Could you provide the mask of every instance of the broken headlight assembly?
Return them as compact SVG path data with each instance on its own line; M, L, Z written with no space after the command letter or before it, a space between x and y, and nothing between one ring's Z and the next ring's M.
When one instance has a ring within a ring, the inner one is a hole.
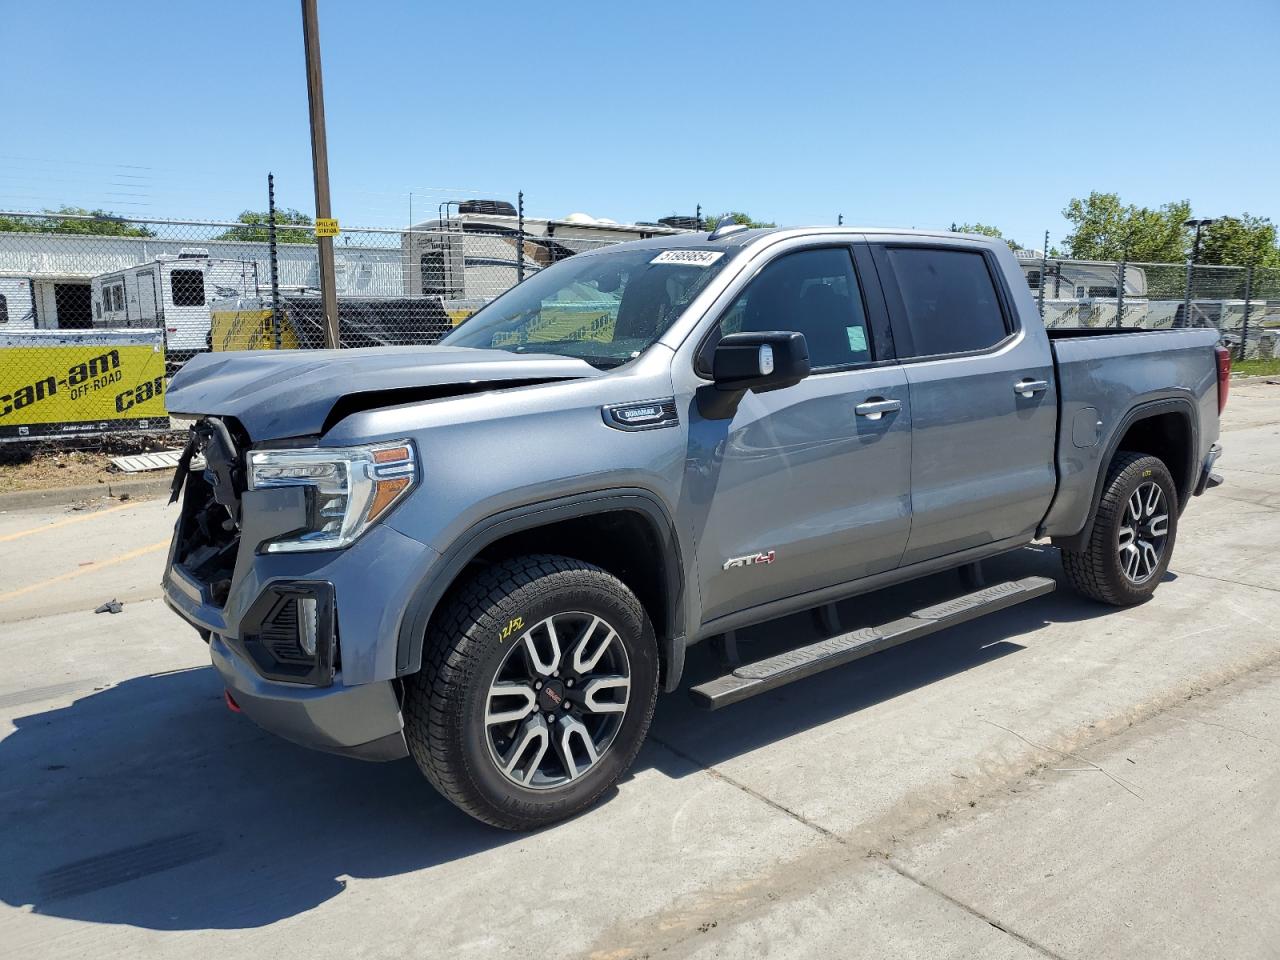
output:
M307 522L302 528L263 543L260 548L265 553L295 552L339 549L350 545L372 524L385 515L411 490L419 478L413 442L404 440L374 445L348 447L271 449L249 452L248 488L254 490L283 487L305 487Z

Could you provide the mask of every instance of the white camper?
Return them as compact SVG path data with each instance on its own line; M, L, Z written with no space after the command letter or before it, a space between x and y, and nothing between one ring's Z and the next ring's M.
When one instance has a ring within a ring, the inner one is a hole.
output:
M523 252L523 274L525 278L559 260L615 242L688 232L684 224L693 218L669 218L670 222L623 224L575 212L562 219L525 218L523 251L518 248L518 214L509 202L475 199L445 207L438 218L414 224L402 234L402 252L405 262L406 294L410 296L437 296L444 300L470 300L485 302L518 283Z
M179 365L197 352L207 349L210 335L210 303L217 298L254 295L258 293L258 264L253 261L212 258L203 249L186 249L176 257L164 256L144 264L101 275L91 279L94 328L133 328L160 327L165 331L166 359L170 366Z

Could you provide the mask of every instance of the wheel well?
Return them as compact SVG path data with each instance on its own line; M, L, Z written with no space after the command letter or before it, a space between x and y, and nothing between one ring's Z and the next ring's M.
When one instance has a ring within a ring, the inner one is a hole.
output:
M565 556L595 564L617 577L636 595L649 617L657 637L661 640L675 633L671 576L679 573L668 568L673 561L667 557L663 538L649 517L639 511L620 509L561 520L512 533L489 544L474 557L473 563L490 563L525 554L547 553ZM468 575L465 569L454 582Z
M1123 452L1141 453L1156 456L1164 462L1175 480L1180 508L1188 501L1193 487L1194 479L1192 466L1194 462L1193 442L1189 420L1185 415L1175 412L1166 412L1138 420L1129 427L1116 448L1116 454Z

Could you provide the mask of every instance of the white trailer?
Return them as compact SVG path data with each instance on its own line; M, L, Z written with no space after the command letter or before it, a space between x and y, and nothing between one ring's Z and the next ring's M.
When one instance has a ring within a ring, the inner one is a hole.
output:
M165 331L166 359L170 366L179 365L197 352L208 349L211 326L210 304L217 298L258 295L259 291L259 273L256 261L211 258L204 249L185 250L177 256L161 256L150 262L94 277L91 281L94 328L161 328Z
M574 212L563 219L525 218L523 250L518 242L518 217L510 204L500 201L465 201L441 217L414 224L402 234L402 253L405 265L405 293L410 296L437 296L444 300L473 300L482 302L503 293L518 282L521 254L525 278L561 259L615 242L688 232L683 228L660 223L623 224Z

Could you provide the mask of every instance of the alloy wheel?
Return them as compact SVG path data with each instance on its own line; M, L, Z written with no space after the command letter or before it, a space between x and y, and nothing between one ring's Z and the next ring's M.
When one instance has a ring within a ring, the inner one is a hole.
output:
M503 776L524 788L552 789L576 780L593 768L608 751L626 714L630 691L630 666L624 644L615 629L599 616L582 612L564 612L545 618L521 634L508 650L487 692L484 723L491 758Z
M1168 508L1163 491L1156 482L1148 481L1141 484L1127 499L1118 534L1117 547L1121 568L1126 578L1135 585L1143 584L1151 578L1159 566L1168 536Z

